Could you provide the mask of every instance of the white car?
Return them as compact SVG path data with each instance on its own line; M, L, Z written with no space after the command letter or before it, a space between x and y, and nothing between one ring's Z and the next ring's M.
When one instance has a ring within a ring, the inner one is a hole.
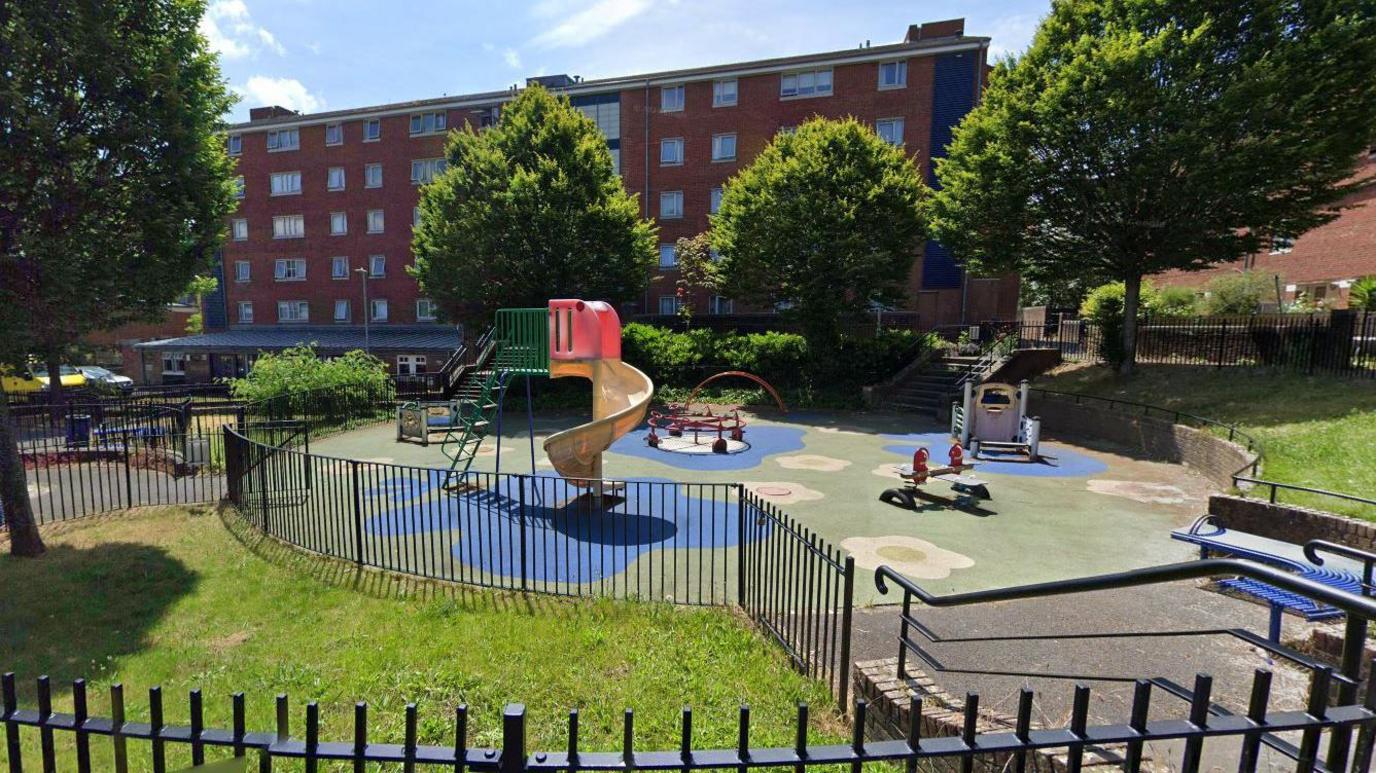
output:
M131 393L134 389L134 383L129 377L117 374L105 368L98 366L79 366L79 370L83 374L90 385L100 388L125 394Z

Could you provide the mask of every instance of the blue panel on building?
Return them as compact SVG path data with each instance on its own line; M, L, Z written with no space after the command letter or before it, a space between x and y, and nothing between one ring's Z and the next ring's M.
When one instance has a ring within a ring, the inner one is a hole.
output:
M227 325L227 301L224 289L224 278L222 254L217 252L213 261L212 275L216 280L217 286L215 291L203 297L202 302L202 308L204 328L208 330L215 330L224 329Z
M934 73L930 154L933 159L945 156L955 127L974 106L976 81L979 58L975 53L966 52L937 57ZM928 241L923 260L922 284L924 289L952 289L960 287L962 270L947 248L935 241ZM934 188L940 186L935 174L935 163L931 163L929 171L929 182Z

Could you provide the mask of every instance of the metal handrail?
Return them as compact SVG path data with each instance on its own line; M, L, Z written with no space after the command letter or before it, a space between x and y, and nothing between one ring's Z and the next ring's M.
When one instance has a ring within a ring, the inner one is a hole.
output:
M1290 490L1341 499L1367 505L1376 506L1376 500L1349 494L1299 485L1254 478L1235 474L1232 478L1235 484L1242 483L1253 485L1263 485L1269 487L1270 491L1269 500L1272 504L1278 500L1276 494L1278 489Z

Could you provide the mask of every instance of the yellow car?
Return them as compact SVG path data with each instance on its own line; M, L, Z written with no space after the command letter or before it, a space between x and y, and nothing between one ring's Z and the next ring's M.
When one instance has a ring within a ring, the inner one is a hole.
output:
M48 390L49 380L46 367L38 366L31 368L25 368L17 372L9 368L0 369L0 382L6 394L29 394ZM62 386L69 388L80 388L86 386L87 380L79 370L69 365L60 365L59 376Z

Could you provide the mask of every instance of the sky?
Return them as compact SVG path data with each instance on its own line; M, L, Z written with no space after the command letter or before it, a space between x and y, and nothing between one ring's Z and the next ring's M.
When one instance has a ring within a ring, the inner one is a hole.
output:
M861 3L809 0L554 0L517 1L423 0L211 0L200 28L220 55L222 72L241 100L228 118L246 121L249 107L276 104L308 113L455 94L499 90L535 75L562 73L597 78L849 48L870 40L874 45L901 41L908 24L964 16L967 34L991 37L994 55L1021 51L1028 43L1050 0L877 0Z

